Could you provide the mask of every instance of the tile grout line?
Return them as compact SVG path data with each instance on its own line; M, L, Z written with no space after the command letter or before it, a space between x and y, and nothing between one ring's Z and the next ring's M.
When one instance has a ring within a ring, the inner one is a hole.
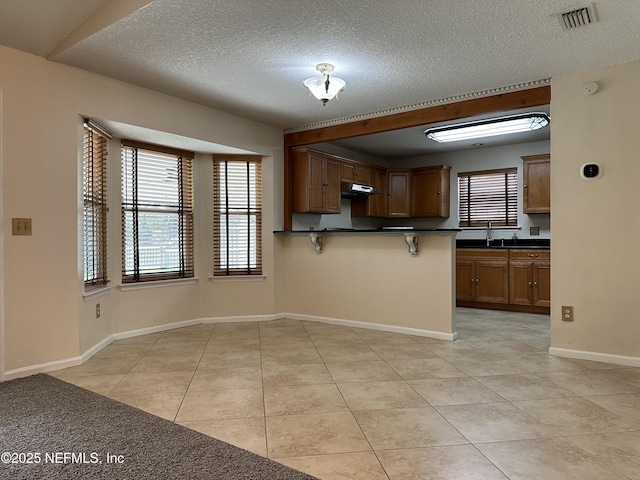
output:
M391 479L388 473L378 456L361 426L339 387L335 378L327 366L325 360L317 349L317 344L310 335L310 339L314 346L321 360L323 365L329 374L333 381L333 384L340 395L348 410L366 442L369 446L370 451L373 455L387 478L387 479ZM346 328L362 340L360 336L349 327ZM344 453L360 453L358 452L341 452ZM305 331L309 334L308 330L305 326ZM364 343L369 346L365 341Z
M174 416L173 423L177 423L176 421L182 407L187 394L192 383L199 366L202 360L202 358L215 329L217 324L214 325L209 334L207 341L198 361L192 375L190 380L180 402Z

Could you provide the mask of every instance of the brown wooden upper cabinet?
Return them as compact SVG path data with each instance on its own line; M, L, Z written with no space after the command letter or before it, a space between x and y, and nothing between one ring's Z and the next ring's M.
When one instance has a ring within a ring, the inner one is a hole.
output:
M387 217L386 205L387 199L387 184L386 169L370 165L368 169L368 185L377 189L378 193L370 195L365 198L353 199L351 202L351 217Z
M411 213L411 170L388 170L387 175L387 187L388 191L387 206L387 217L393 218L400 217L410 217Z
M292 149L293 194L292 211L296 213L341 213L341 188L342 166L341 161L329 155L303 147Z
M389 170L387 175L388 179L388 190L387 217L449 217L450 203L449 191L450 187L450 167L445 165L416 168L409 170Z
M411 173L411 217L440 217L449 218L450 201L449 191L450 187L450 167L445 165L440 165L413 169Z
M521 157L523 161L523 213L550 213L550 154L526 156Z
M347 161L342 161L342 181L349 182L357 183L366 185L370 184L369 176L370 168L363 164Z

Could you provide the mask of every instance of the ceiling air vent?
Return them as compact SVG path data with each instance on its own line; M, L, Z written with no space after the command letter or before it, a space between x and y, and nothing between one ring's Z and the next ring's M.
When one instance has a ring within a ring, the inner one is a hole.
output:
M589 25L598 21L596 12L595 3L588 4L589 5L561 13L556 14L562 27L566 31Z

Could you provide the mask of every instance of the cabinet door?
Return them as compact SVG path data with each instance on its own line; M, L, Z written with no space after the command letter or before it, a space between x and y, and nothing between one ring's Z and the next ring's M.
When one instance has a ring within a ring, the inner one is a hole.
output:
M384 201L385 197L383 195L381 188L381 180L384 181L383 174L381 177L381 169L371 168L369 171L369 185L377 189L378 193L371 195L365 199L366 212L365 213L367 217L379 217L384 216L384 208L381 208L381 197Z
M550 213L550 154L544 155L538 155L522 157L523 161L523 213Z
M341 180L347 182L355 182L356 172L355 163L346 161L342 161L341 176Z
M449 217L449 195L450 167L446 166L435 166L426 168L414 169L411 176L411 217Z
M351 182L368 185L369 183L369 169L366 165L348 161L342 161L341 172L341 181Z
M388 171L388 190L387 213L387 217L410 217L410 171Z
M456 260L456 300L465 300L470 301L474 300L475 281L474 270L475 261L465 260Z
M302 148L293 150L293 188L292 211L296 213L340 213L341 203L341 162L323 153Z
M312 212L322 213L325 209L325 182L326 158L320 155L313 153L311 153L308 160L309 164L309 175L307 187L309 191L309 211Z
M476 293L475 300L480 302L501 303L508 303L508 262L476 261Z
M355 182L366 185L370 185L370 172L368 167L364 165L359 164L355 164Z
M533 278L534 280L534 288L533 305L539 306L550 307L551 304L550 299L550 263L546 262L547 263L538 263L534 264Z
M325 163L324 208L324 213L340 213L341 209L341 162L328 158Z
M386 180L385 169L372 167L369 170L368 184L377 189L379 193L372 194L365 198L357 198L351 200L351 217L386 217Z
M509 278L509 285L510 283L509 293L510 303L524 305L533 305L533 294L534 290L533 285L533 263L529 262L512 262L510 263Z

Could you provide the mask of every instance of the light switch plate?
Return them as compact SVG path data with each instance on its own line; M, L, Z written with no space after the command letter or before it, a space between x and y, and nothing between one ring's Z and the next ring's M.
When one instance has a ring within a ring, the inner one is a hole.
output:
M32 235L32 227L31 218L12 218L12 235Z

